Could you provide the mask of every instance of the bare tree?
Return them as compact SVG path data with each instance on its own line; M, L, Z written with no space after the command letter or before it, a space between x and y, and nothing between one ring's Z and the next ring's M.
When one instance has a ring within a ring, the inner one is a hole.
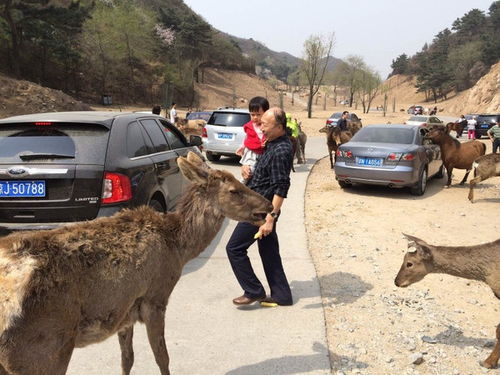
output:
M376 72L369 68L364 68L360 73L360 88L358 92L358 97L363 107L363 113L368 113L370 109L371 104L374 98L377 94L380 88L381 80L380 75Z
M329 60L331 51L334 44L334 34L333 32L326 37L315 35L310 36L304 43L304 61L301 67L301 69L306 77L309 90L308 105L308 118L311 118L313 98L317 93L323 81L325 73Z
M348 56L344 62L339 65L337 74L338 74L341 80L342 85L348 88L349 92L349 106L352 107L355 97L360 89L362 85L362 72L367 69L366 65L361 56Z

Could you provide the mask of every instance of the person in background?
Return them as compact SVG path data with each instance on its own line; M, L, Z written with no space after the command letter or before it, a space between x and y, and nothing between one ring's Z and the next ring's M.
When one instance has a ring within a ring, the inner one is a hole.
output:
M191 112L193 112L192 107L188 107L185 117L187 119Z
M261 127L261 117L269 108L269 103L267 99L262 97L253 97L249 103L249 109L251 120L243 126L246 135L243 144L236 152L237 155L241 156L240 163L242 166L242 170L244 168L252 174L257 160L264 150L264 143L265 139ZM243 179L242 182L246 183L247 179Z
M475 139L475 131L477 123L476 116L473 116L472 119L468 120L467 125L468 135L468 139Z
M461 137L464 129L467 127L467 123L468 123L464 115L462 114L460 118L456 121L459 125L459 129L457 132L457 138Z
M172 124L176 124L178 119L176 108L176 103L174 102L172 102L172 104L170 112L170 121Z
M297 138L298 138L299 134L299 128L296 119L292 119L291 114L287 113L286 116L287 123L286 125L289 130L290 134L290 136Z
M348 120L347 120L349 113L348 111L344 111L341 116L341 119L338 120L337 125L341 131L345 131L348 130Z
M159 105L155 105L154 107L153 105L152 112L153 114L160 115L161 111L161 106Z
M264 224L259 227L246 222L239 222L236 226L226 248L232 269L238 281L244 292L242 296L233 299L234 305L246 305L259 301L280 305L293 305L292 294L284 270L281 258L276 226L283 202L287 195L290 185L290 174L292 166L292 145L285 133L286 125L286 114L281 108L271 108L262 115L261 122L261 128L266 140L264 152L257 161L253 174L243 174L244 179L249 179L248 187L271 201L273 206L272 212L266 215ZM271 293L269 298L266 298L266 293L262 284L255 274L248 256L248 248L258 239L259 253Z
M490 128L487 132L487 134L492 141L492 151L493 153L497 153L497 151L500 147L500 126L498 122L497 124Z

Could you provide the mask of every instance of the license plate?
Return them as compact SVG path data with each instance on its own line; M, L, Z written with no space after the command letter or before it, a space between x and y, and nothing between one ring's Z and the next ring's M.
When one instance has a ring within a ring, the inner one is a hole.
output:
M358 165L373 166L381 166L382 164L383 159L379 158L372 158L356 157L356 162Z
M29 181L0 181L0 198L3 197L45 197L46 191L45 181L39 180L33 180Z
M481 128L488 128L488 125L486 124L482 125L481 124Z
M233 134L231 133L218 133L217 138L220 139L227 139L232 140L233 138Z

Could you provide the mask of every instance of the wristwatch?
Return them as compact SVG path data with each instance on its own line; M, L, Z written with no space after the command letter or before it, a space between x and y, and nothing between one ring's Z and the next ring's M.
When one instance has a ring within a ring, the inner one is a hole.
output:
M278 215L278 214L274 212L270 212L269 214L274 220Z

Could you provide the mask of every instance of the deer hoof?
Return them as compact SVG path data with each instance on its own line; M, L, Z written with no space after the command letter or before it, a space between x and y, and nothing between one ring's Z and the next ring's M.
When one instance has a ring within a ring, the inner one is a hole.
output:
M480 361L479 364L483 367L488 369L492 369L496 368L496 365L488 362L487 360L483 361Z

